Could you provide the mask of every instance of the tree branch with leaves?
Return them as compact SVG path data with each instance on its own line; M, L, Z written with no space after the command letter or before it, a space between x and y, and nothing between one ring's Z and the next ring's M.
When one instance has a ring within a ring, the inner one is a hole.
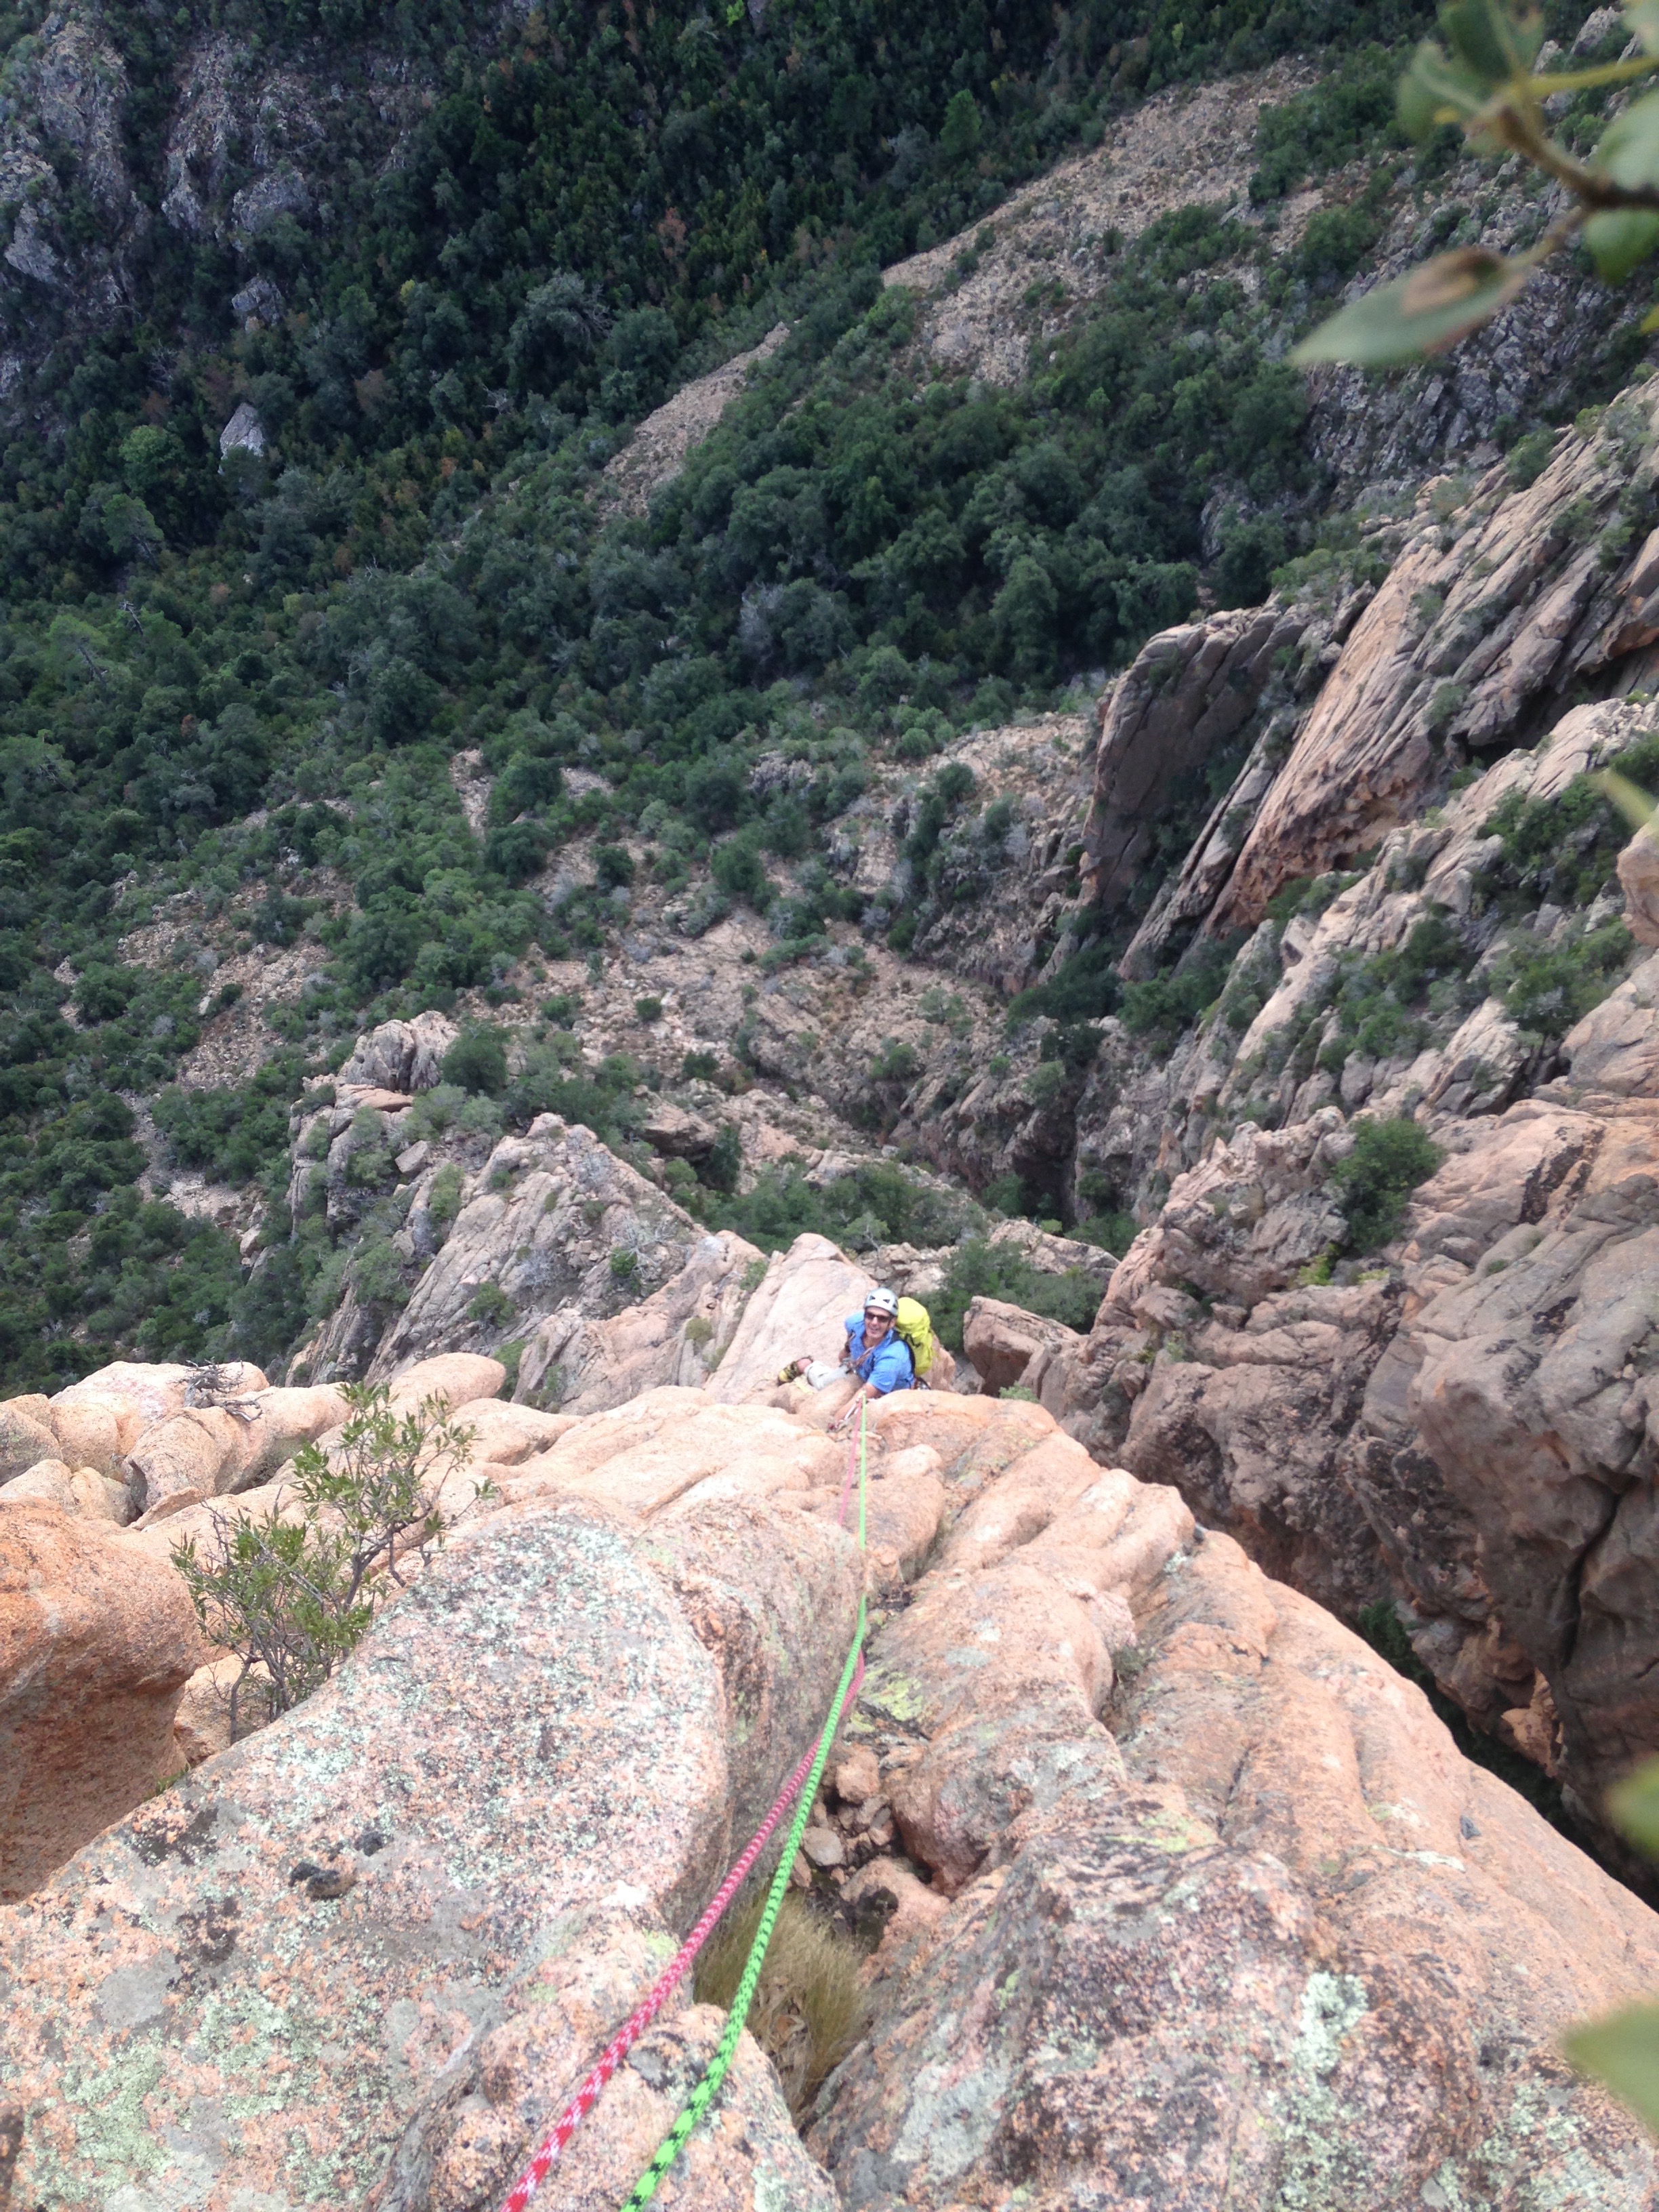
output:
M1620 283L1659 248L1659 90L1638 97L1610 121L1588 161L1580 160L1550 136L1545 103L1553 96L1635 82L1659 69L1659 0L1628 0L1623 12L1638 54L1577 71L1536 68L1544 38L1542 15L1502 0L1447 0L1437 18L1446 44L1425 40L1398 87L1398 117L1407 135L1421 141L1443 125L1459 124L1474 151L1488 155L1519 155L1563 190L1565 204L1532 247L1510 256L1475 246L1450 250L1349 303L1296 348L1291 358L1304 365L1333 361L1384 368L1442 350L1472 332L1517 297L1545 264L1581 234L1601 276ZM1644 331L1659 327L1657 308L1642 324Z
M191 1538L171 1554L190 1589L204 1636L243 1662L229 1698L232 1740L241 1731L243 1692L252 1681L270 1719L288 1711L319 1689L367 1632L389 1589L404 1586L399 1563L412 1554L422 1562L454 1522L439 1502L442 1480L470 1461L473 1431L449 1422L442 1401L429 1398L412 1411L395 1411L384 1388L347 1386L348 1416L337 1442L328 1452L312 1443L295 1455L286 1494L263 1516L233 1520L217 1514L204 1555ZM474 1502L495 1496L492 1485L477 1484Z

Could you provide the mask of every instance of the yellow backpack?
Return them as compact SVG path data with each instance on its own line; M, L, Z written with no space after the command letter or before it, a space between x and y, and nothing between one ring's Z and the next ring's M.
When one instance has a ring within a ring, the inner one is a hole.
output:
M925 1380L933 1363L935 1340L927 1309L915 1298L902 1297L898 1299L895 1323L896 1333L911 1352L915 1377Z

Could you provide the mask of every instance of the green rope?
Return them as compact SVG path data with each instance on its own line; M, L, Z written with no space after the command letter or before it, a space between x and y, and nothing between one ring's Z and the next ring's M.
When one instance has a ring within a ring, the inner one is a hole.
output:
M744 2029L794 1863L858 1666L866 1626L866 1601L861 1595L854 1635L811 1767L799 1796L789 1833L767 1895L763 1911L720 2041L708 2067L623 2207L621 2212L643 2212L721 2087ZM861 1552L865 1542L866 1438L863 1408L860 1408L859 1540Z

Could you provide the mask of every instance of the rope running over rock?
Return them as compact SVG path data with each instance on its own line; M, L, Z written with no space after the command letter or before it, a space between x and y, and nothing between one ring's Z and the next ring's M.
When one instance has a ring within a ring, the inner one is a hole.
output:
M862 1680L866 1605L861 1596L855 1634L823 1731L814 1748L804 1755L682 1948L605 2049L503 2200L500 2212L525 2212L604 2088L689 1970L789 1808L799 1798L797 1809L720 2045L703 2075L628 2200L623 2212L637 2212L652 2197L721 2085L742 2033L794 1861L843 1711L855 1702ZM858 1540L861 1552L865 1546L866 1446L863 1409L843 1487L838 1521L843 1524L855 1469L859 1486Z

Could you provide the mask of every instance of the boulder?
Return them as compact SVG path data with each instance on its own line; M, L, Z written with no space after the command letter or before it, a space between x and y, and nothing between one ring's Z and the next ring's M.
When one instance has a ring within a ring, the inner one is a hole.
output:
M250 1396L268 1388L265 1376L249 1362L228 1362L210 1369L176 1364L147 1364L115 1361L58 1392L52 1401L54 1422L63 1409L92 1407L106 1411L116 1421L119 1452L128 1454L143 1430L188 1407Z
M484 1397L467 1402L458 1425L471 1431L470 1458L475 1465L512 1465L548 1449L576 1424L574 1415L547 1413L524 1405Z
M194 1498L210 1497L237 1488L250 1463L252 1441L248 1424L228 1408L216 1406L182 1410L147 1426L127 1451L127 1462L141 1513L153 1511L170 1497L186 1492Z
M840 1358L846 1317L860 1310L873 1279L828 1239L808 1232L797 1237L787 1253L774 1253L746 1307L726 1354L706 1388L711 1398L732 1403L762 1388L773 1386L781 1368L805 1353L830 1364Z
M575 1425L549 1450L500 1473L495 1479L509 1503L552 1496L586 1498L631 1519L652 1515L675 1503L735 1498L762 1498L840 1485L848 1449L780 1409L763 1405L719 1406L700 1391L666 1386Z
M963 1319L963 1352L980 1376L984 1389L994 1395L1018 1383L1036 1389L1052 1356L1078 1348L1083 1340L1077 1333L1058 1322L1034 1316L1014 1305L984 1297L972 1298Z
M501 1361L484 1355L453 1352L439 1354L414 1362L392 1376L388 1396L394 1411L412 1411L429 1398L434 1400L452 1416L477 1401L495 1399L505 1383L507 1370Z
M179 2204L265 2201L275 2186L289 2205L451 2208L497 2202L570 2084L635 2002L821 1722L855 1620L859 1574L849 1539L807 1518L731 1503L681 1514L635 1539L602 1514L558 1503L496 1516L452 1547L386 1613L337 1678L302 1707L216 1758L79 1856L38 1905L0 1912L0 1972L8 1993L0 2100L25 2114L15 2179L23 2201L101 2202L123 2188ZM559 2170L560 2204L614 2203L650 2153L720 2024L678 1996ZM710 2205L836 2208L795 2139L769 2071L748 2057L694 2165ZM96 2100L70 2093L73 2081L140 2081L118 2139ZM281 2052L247 2098L249 2045L225 2021L262 2022ZM234 2100L234 2126L198 2124Z
M100 1473L94 1467L76 1468L70 1478L70 1486L78 1514L119 1526L127 1521L130 1503L126 1485Z
M314 1441L343 1421L345 1405L337 1387L321 1385L299 1388L276 1387L257 1393L249 1404L254 1417L246 1428L246 1451L237 1486L251 1486L269 1480L303 1445Z
M146 1797L173 1767L173 1723L180 1690L202 1656L195 1615L185 1583L170 1566L149 1559L119 1533L37 1501L0 1503L0 1899L27 1896L91 1838Z
M44 1407L40 1413L33 1410L42 1404L38 1399L0 1402L0 1483L9 1482L44 1460L58 1460L59 1454L58 1438Z
M232 1694L236 1693L235 1723L238 1737L250 1734L265 1718L258 1678L245 1682L242 1660L234 1656L217 1658L194 1670L183 1687L173 1723L174 1744L179 1765L194 1768L229 1747L232 1741Z
M719 1139L719 1130L701 1116L657 1096L649 1100L647 1111L638 1126L638 1134L661 1157L694 1163L708 1159Z
M153 1514L144 1516L124 1530L124 1540L160 1565L168 1565L175 1549L192 1540L199 1547L211 1543L219 1527L234 1527L240 1520L263 1517L274 1508L282 1509L291 1496L291 1486L285 1476L279 1476L270 1482L219 1498L199 1499L188 1492L177 1492ZM298 1518L296 1504L283 1517Z
M62 1457L75 1468L91 1467L105 1476L124 1478L120 1429L113 1410L106 1404L60 1400L49 1407L47 1415Z
M404 1097L435 1087L441 1080L441 1061L459 1033L456 1024L441 1014L428 1010L409 1021L390 1020L357 1040L352 1053L336 1077L337 1085L392 1092Z
M0 1486L0 1504L15 1504L27 1500L46 1503L74 1517L82 1511L82 1502L74 1487L73 1471L61 1460L49 1458L37 1461L32 1467Z
M988 1242L994 1247L1011 1248L1039 1273L1054 1275L1080 1272L1099 1277L1103 1288L1116 1263L1115 1256L1099 1245L1053 1233L1022 1217L1001 1221L991 1232Z

